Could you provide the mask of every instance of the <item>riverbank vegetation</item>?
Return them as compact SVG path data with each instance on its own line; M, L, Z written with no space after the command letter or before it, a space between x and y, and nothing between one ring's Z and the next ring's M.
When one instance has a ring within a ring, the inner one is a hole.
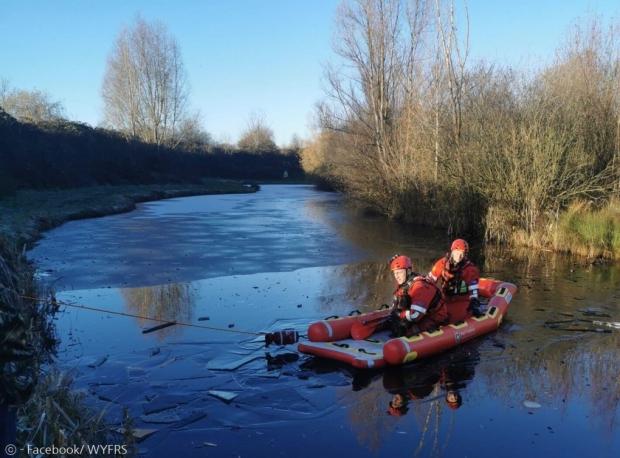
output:
M303 174L296 154L283 154L278 151L257 153L239 150L229 152L218 147L200 148L191 150L175 149L135 140L128 140L118 132L92 127L79 123L64 121L33 123L19 121L0 109L0 196L9 194L17 189L75 188L99 185L116 185L170 183L200 183L204 178L213 177L234 179L267 180L282 179L285 170L291 179L300 178Z
M33 266L27 262L23 252L17 249L10 239L0 238L0 334L3 338L0 353L0 413L2 421L3 440L24 447L29 444L39 447L81 444L100 444L113 443L121 438L113 438L104 420L104 412L94 412L85 406L82 395L71 390L71 376L54 368L53 363L57 342L53 323L58 307L47 293L39 291L34 278ZM128 432L122 442L131 448L133 441L130 420L126 420L125 425Z
M564 212L559 216L558 228L554 233L555 238L553 244L554 248L561 250L565 247L571 247L571 251L590 258L620 258L620 204L618 200L612 200L604 206L592 209L587 203L574 203Z
M335 46L341 65L329 67L326 76L328 91L317 112L319 132L301 155L304 169L371 208L403 221L441 228L453 235L478 236L486 240L547 247L595 256L620 258L617 242L618 205L612 202L620 188L620 107L618 98L620 42L620 30L596 20L576 24L552 60L533 69L518 69L468 60L468 24L465 7L453 3L391 0L361 0L344 3L338 13Z
M0 405L11 404L28 399L38 381L38 368L47 361L55 345L55 339L51 320L53 312L51 304L42 304L27 298L36 297L36 286L33 280L32 269L18 250L6 242L0 241L0 303L0 334L2 338L0 374L2 381L0 393Z

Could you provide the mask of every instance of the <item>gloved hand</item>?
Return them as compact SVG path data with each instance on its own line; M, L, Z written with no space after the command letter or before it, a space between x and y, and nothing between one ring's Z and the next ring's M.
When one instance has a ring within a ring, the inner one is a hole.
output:
M408 298L405 296L395 296L393 300L393 307L397 309L406 309L408 306Z
M409 310L402 310L399 314L399 318L402 320L407 321L411 321L411 314Z
M396 310L395 318L390 321L390 331L391 329L390 337L400 337L406 335L408 322L400 319L400 312Z
M481 305L478 299L474 297L475 298L471 298L468 309L472 314L475 317L480 317L485 314L484 313L481 308Z

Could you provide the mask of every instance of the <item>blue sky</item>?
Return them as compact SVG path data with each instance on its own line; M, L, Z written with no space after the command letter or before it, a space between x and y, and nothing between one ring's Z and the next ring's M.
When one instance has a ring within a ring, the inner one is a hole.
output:
M0 78L7 78L14 87L45 90L65 105L69 117L96 125L101 121L102 107L100 92L107 57L120 28L131 23L138 12L145 19L162 21L179 42L190 83L192 108L200 110L205 128L218 140L235 142L252 113L262 114L273 129L279 144L288 143L294 133L308 136L314 104L321 98L323 64L333 58L331 43L334 30L334 18L339 0L221 0L217 1L109 0L0 0ZM510 65L529 66L550 59L572 22L597 14L606 19L620 16L620 3L616 0L551 0L495 1L469 0L471 56Z

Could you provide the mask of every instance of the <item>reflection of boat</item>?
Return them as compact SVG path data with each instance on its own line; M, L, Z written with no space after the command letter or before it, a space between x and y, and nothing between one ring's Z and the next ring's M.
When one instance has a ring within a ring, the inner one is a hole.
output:
M355 340L351 338L351 328L355 322L386 316L388 312L384 310L353 317L327 319L310 325L308 332L309 341L300 342L299 351L321 357L338 360L359 368L378 368L387 364L398 365L433 355L495 330L499 327L517 289L513 284L492 279L481 279L479 283L481 297L488 300L486 312L480 317L470 316L462 320L441 327L437 330L414 335L410 337L390 338L388 331L381 331L364 340ZM448 308L457 311L466 308L466 298L458 298L449 302Z

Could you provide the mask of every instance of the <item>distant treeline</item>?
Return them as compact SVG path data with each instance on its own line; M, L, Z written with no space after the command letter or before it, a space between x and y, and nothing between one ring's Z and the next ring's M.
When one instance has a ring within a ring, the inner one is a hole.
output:
M232 152L213 147L207 152L185 151L181 148L171 149L135 140L128 140L118 132L67 121L46 122L35 124L18 121L0 108L0 195L21 188L61 188L121 184L141 184L198 181L205 177L258 180L281 179L286 171L289 179L300 179L303 175L296 152L284 154L279 150L257 153L240 150Z

